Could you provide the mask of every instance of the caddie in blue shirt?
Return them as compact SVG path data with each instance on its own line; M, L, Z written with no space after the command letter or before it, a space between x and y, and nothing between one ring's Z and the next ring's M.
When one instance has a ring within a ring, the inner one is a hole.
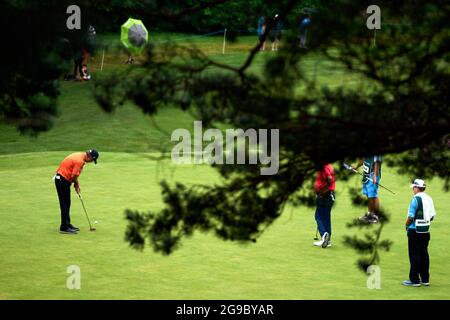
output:
M378 223L379 219L377 215L379 210L380 206L378 195L378 186L380 182L381 178L381 171L382 157L379 155L375 156L367 157L361 160L356 168L363 166L362 193L367 196L368 200L368 212L364 216L360 217L360 220L367 223Z
M428 246L430 238L430 223L434 218L436 214L432 198L425 193L426 185L423 179L415 179L411 186L414 196L410 203L406 222L405 226L407 231L408 241L408 247L410 266L409 280L405 280L402 284L406 286L411 286L418 287L422 285L429 286L429 263Z

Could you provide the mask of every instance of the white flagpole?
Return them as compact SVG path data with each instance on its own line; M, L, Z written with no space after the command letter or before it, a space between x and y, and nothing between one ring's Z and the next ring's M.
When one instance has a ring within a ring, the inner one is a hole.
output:
M101 65L101 72L103 69L104 59L105 51L103 48L102 60Z
M225 54L226 38L227 29L224 30L223 46L222 50L222 54Z

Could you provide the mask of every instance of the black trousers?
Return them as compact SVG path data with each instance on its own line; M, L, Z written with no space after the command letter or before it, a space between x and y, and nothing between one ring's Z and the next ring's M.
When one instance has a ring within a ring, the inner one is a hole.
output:
M430 233L418 233L413 229L409 229L407 234L408 236L408 248L410 263L410 270L409 277L411 282L418 283L421 281L424 282L429 282L429 263L428 246L430 238Z
M78 59L74 59L74 77L76 78L78 73L82 78L82 63L83 59L81 58L76 58Z
M70 216L71 196L70 191L71 183L62 176L57 174L55 178L55 184L59 200L61 213L61 221L60 230L66 230L70 225Z
M315 219L317 223L317 227L321 237L326 231L331 237L331 209L334 203L335 199L335 195L334 191L329 191L323 195L317 194L316 199L316 205L317 205L315 213Z

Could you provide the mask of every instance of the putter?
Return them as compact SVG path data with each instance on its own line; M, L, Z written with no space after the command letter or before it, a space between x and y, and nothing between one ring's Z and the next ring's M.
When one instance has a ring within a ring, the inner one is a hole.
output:
M366 178L368 178L363 175L363 174L358 171L351 166L345 163L343 163L343 165L345 169L353 171L355 173L357 173L362 176ZM391 193L395 195L395 193L386 187L378 183L377 184L377 185L383 188Z
M316 228L316 233L314 239L315 240L319 240L318 235L318 228Z
M93 228L91 225L87 212L85 208L84 203L83 201L80 193L78 193L79 199L81 200L82 206L83 208L88 221L90 229L88 230L93 231L97 230L95 229L97 228Z

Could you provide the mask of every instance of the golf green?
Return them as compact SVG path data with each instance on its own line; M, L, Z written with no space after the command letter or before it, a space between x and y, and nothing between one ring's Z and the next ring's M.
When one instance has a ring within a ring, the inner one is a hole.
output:
M129 103L112 114L103 113L92 98L93 82L82 83L70 82L61 84L60 114L51 130L34 139L20 134L12 127L0 123L0 299L289 299L450 299L448 232L450 203L439 179L429 180L427 192L434 199L437 216L431 228L430 257L431 287L406 288L400 283L408 277L409 267L406 233L404 229L407 208L412 195L409 185L414 177L407 174L400 175L393 169L384 166L382 183L395 191L395 196L380 188L381 205L391 213L391 222L383 228L382 238L394 241L391 251L381 253L381 289L367 289L367 276L356 267L358 256L354 250L343 245L343 238L360 230L347 228L346 223L363 214L363 210L350 205L348 187L360 186L360 177L355 175L348 183L337 181L337 202L332 211L332 247L324 249L312 246L315 230L314 209L286 207L281 217L263 233L256 243L246 245L218 240L214 235L197 232L190 238L184 240L181 247L170 256L156 255L149 246L142 253L131 248L124 240L126 224L123 211L127 208L144 211L163 209L159 181L165 179L170 183L221 183L216 171L208 166L174 165L168 160L158 160L158 150L169 151L170 133L177 128L193 128L193 117L171 107L161 109L153 118L147 117ZM60 218L58 199L52 177L61 160L71 152L85 150L95 147L100 153L98 165L87 164L80 179L84 202L91 221L98 221L96 232L91 233L80 202L72 189L71 222L82 230L76 235L63 235L58 233ZM241 65L257 38L245 37L227 45L226 54L222 55L222 36L193 41L195 45L208 51L208 55L221 62ZM305 56L303 63L307 74L330 86L351 85L357 81L354 75L336 67L321 57ZM111 49L105 53L104 74L115 68L124 68L125 55ZM66 272L74 265L80 267L80 289L69 290L66 283L72 274ZM260 73L264 60L277 53L265 52L257 56L251 70ZM93 57L90 65L93 79L100 75L100 55ZM104 40L118 39L117 35L107 35Z
M449 257L446 232L450 218L444 213L449 210L448 197L442 190L439 180L430 181L429 193L435 201L437 217L432 227L432 239L429 247L431 263L431 287L409 288L401 285L401 281L407 278L409 267L404 221L411 192L409 188L410 177L399 176L385 168L383 182L397 192L394 197L381 189L381 202L392 214L391 221L383 231L383 237L395 241L392 250L381 255L381 289L367 289L367 276L356 268L357 253L343 245L341 237L356 231L347 229L345 224L362 213L360 209L351 207L345 183L337 182L337 204L332 210L333 235L331 248L324 249L312 246L315 231L314 210L306 208L287 208L275 224L268 228L255 244L243 245L237 243L220 241L211 234L195 233L193 237L185 240L182 246L170 256L155 254L149 246L142 253L130 248L124 240L125 221L123 212L125 208L147 211L163 208L158 181L164 178L171 182L179 181L189 183L220 182L217 173L207 166L174 166L168 161L149 160L148 154L135 154L102 152L98 165L87 164L80 179L83 197L91 221L98 221L96 233L90 231L80 202L72 190L72 223L82 229L78 235L63 235L58 233L59 221L59 207L52 176L60 161L68 152L38 152L0 156L0 232L2 243L0 250L0 299L448 299L450 295L450 279L447 272ZM81 274L80 290L68 290L66 283L70 275L66 269L72 265L79 266ZM356 175L348 184L352 186L360 184Z

